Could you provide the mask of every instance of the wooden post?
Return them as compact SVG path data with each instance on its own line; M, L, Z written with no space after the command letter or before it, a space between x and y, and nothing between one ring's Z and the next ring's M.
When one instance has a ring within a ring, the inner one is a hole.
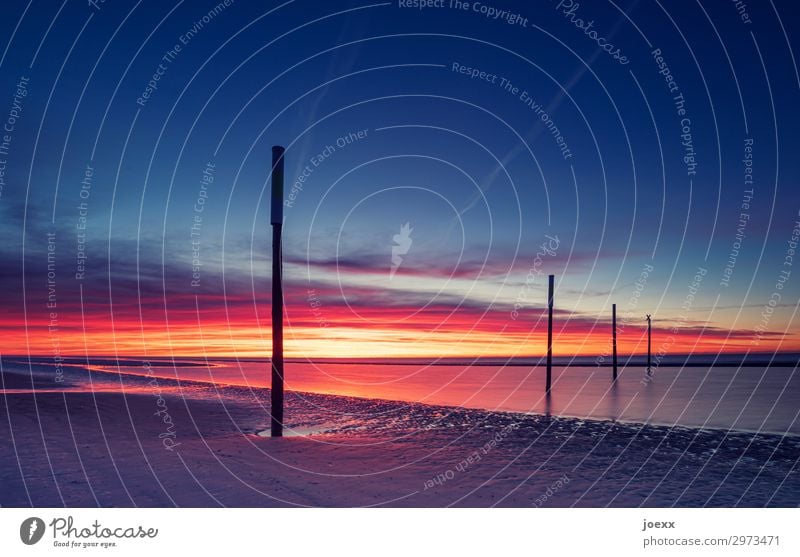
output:
M282 255L281 242L283 215L284 155L284 148L280 146L273 146L272 151L271 192L271 223L273 231L272 249L272 347L271 366L272 370L271 379L271 437L282 437L283 432L284 388L283 329Z
M554 275L548 275L548 326L547 349L546 378L546 392L548 395L551 391L552 381L552 346L553 310L554 286Z
M647 323L648 327L647 336L647 374L651 376L651 315L647 313Z
M612 306L612 346L613 354L612 358L613 372L613 380L616 381L618 374L617 346L617 327L616 318L617 314L616 309L616 305L615 302Z

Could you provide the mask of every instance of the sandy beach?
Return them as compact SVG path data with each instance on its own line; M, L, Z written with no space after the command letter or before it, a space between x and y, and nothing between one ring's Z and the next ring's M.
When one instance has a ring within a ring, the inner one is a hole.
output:
M288 436L278 440L263 436L269 420L267 390L119 376L117 391L100 381L92 392L68 380L55 390L50 369L33 367L34 373L6 364L3 375L0 466L1 506L184 506L411 506L527 507L612 506L795 506L800 503L799 472L800 440L796 437L581 420L303 393L287 393Z

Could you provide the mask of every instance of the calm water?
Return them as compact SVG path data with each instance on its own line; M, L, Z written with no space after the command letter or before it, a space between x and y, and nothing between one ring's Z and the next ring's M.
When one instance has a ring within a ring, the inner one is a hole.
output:
M659 367L649 379L642 367L625 367L614 385L611 380L611 369L593 366L553 368L553 392L549 402L544 395L544 367L499 366L360 364L325 363L286 363L286 387L291 390L506 411L542 413L580 418L607 419L658 424L800 434L800 378L794 367L690 367ZM214 382L261 387L269 387L269 362L216 362L209 366L169 366L152 368L153 374L165 378ZM141 374L141 366L121 366L119 372Z

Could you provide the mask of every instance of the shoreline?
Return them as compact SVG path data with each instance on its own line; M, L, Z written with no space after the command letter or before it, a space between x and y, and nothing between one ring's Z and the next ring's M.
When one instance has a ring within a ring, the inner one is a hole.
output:
M503 357L447 358L348 358L284 358L285 364L326 364L364 366L457 366L530 367L537 368L546 366L545 356L511 356ZM719 368L742 367L800 367L800 352L776 352L772 353L754 353L746 355L740 353L722 354L681 354L659 359L654 356L652 368L700 367ZM74 366L134 366L148 363L153 367L205 367L215 362L234 363L262 363L269 366L270 358L251 358L188 356L156 356L145 358L134 356L119 357L101 355L97 356L68 356L59 358L59 363ZM610 355L591 356L555 356L552 366L562 368L578 367L597 368L613 368ZM55 365L53 356L4 355L0 360L13 364ZM618 367L647 367L646 354L618 355ZM752 359L727 360L728 358L744 356Z
M560 420L587 421L600 424L617 424L637 428L683 429L688 431L711 432L722 434L745 434L757 436L786 437L800 439L800 433L785 430L781 431L766 429L740 428L718 426L685 424L655 421L646 422L632 419L525 411L503 408L488 408L456 405L422 401L402 400L371 396L359 396L286 388L287 395L312 398L319 397L334 400L356 400L378 404L395 405L403 408L419 406L439 410L482 412L488 414L515 416L522 419L532 417ZM240 384L221 381L206 381L195 379L180 379L150 374L141 374L105 369L101 366L74 365L74 367L89 375L100 374L120 378L120 385L123 378L149 383L155 380L169 385L169 389L181 391L185 388L197 387L202 389L248 391L261 394L265 403L269 399L270 388L265 386ZM34 389L27 389L31 384L27 378L31 377L28 373L4 369L0 374L0 393L13 389L7 394L31 394L44 391L54 393L60 392L62 384L65 392L77 392L69 387L79 386L70 383L68 378L64 383L42 381L40 375L35 375ZM134 389L130 388L125 392L114 387L106 387L95 390L99 393L135 395L139 393ZM4 382L8 376L15 378L16 387L7 387ZM173 396L179 396L174 393L167 393ZM23 385L27 388L22 393Z
M194 385L172 386L165 380L155 389L123 393L66 390L60 393L6 394L1 397L0 473L6 486L0 497L2 506L408 506L413 507L558 506L796 506L800 501L799 476L800 438L786 436L554 417L287 391L287 429L314 434L275 439L258 435L269 428L268 389L224 389L193 391ZM560 480L558 492L542 498Z

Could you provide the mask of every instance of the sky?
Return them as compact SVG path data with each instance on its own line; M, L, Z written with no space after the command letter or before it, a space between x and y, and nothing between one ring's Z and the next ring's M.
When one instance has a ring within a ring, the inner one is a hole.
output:
M270 354L271 243L269 181L272 145L286 146L283 257L287 356L300 358L534 356L544 353L548 273L555 275L555 354L607 354L613 304L617 304L620 351L643 353L646 314L652 314L654 351L666 353L800 351L797 311L800 276L793 249L800 232L796 42L799 9L790 1L748 3L631 1L439 2L419 8L412 2L120 2L6 2L0 22L0 120L5 125L0 152L0 228L2 235L0 354L266 357Z

